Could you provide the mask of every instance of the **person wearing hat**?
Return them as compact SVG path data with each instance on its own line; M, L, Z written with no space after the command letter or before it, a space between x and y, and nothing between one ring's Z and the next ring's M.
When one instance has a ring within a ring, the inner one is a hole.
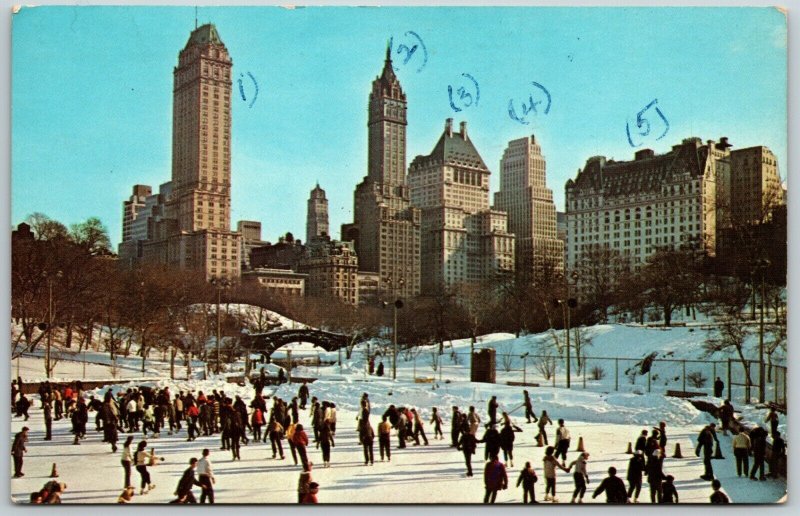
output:
M23 458L24 454L27 450L25 444L28 440L28 434L29 428L25 425L15 436L11 449L14 465L14 478L19 478L25 475L22 471L23 465Z
M679 503L679 499L678 494L676 488L674 484L674 477L671 475L667 475L662 485L661 490L661 499L660 503L665 504L675 504Z
M319 484L315 482L311 482L308 487L308 491L305 495L301 503L304 504L317 504L318 502L317 496L316 496L319 491Z
M586 491L586 486L589 481L587 469L587 461L589 457L589 452L584 452L579 455L577 459L570 464L567 469L571 471L574 465L575 469L573 476L574 478L575 488L571 502L572 503L578 503L582 503L583 497Z
M640 494L642 486L642 475L645 470L645 460L642 450L636 450L629 462L627 473L627 478L629 485L627 496L629 502L633 494L633 503L638 503L638 498Z

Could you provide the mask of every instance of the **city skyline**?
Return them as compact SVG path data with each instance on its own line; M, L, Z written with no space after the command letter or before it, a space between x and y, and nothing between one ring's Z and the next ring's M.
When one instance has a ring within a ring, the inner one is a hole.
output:
M287 231L304 235L306 197L317 181L328 194L332 237L338 238L341 224L352 220L352 190L367 174L366 101L370 82L380 73L387 42L392 37L394 66L408 99L407 162L430 151L446 118L469 121L470 133L491 171L491 193L499 190L499 160L509 141L534 134L541 143L557 208L564 211L564 185L593 154L626 161L644 147L661 154L685 138L718 139L726 135L735 148L766 144L776 155L783 180L786 176L786 26L781 13L770 9L607 9L426 9L424 17L414 15L420 8L342 9L204 8L199 9L200 23L214 22L233 57L232 188L231 225L240 219L261 221L265 240L274 241ZM114 248L121 238L121 205L133 184L149 184L155 190L170 177L172 128L170 70L177 65L174 49L183 47L194 24L194 8L68 8L23 9L14 19L12 154L12 225L38 210L68 225L98 215L108 228ZM657 99L644 116L652 115L654 133L637 139L636 115ZM553 103L533 114L522 105L546 89ZM676 41L670 28L702 24L707 30L685 30L686 37ZM662 29L641 42L633 23ZM654 139L658 114L668 123L661 140ZM511 36L504 42L481 43L492 32ZM255 27L264 22L281 29L265 35ZM605 42L600 23L620 37ZM418 48L405 65L402 46ZM96 46L99 40L113 33L115 45ZM530 123L522 125L507 114L513 100L516 116ZM87 189L103 193L87 202L82 195ZM741 58L717 60L713 49ZM519 55L518 49L529 45L542 51ZM453 30L442 33L433 29L445 21ZM361 32L342 31L349 23L360 26ZM714 60L714 74L708 74L709 59ZM548 29L553 36L542 36L537 29Z

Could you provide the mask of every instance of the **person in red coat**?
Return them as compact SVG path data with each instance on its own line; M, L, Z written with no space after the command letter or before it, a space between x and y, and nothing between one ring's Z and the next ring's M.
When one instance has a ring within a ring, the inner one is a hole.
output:
M306 493L302 501L303 504L317 504L318 502L317 496L316 496L319 491L319 484L315 482L310 482L308 493Z
M309 442L308 437L304 429L302 424L296 424L292 439L302 463L304 469L308 469L308 460L306 450Z

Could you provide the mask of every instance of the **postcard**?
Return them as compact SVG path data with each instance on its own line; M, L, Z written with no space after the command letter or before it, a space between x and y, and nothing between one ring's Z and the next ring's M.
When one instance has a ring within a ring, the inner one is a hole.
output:
M10 494L16 504L632 504L781 503L787 499L787 12L765 7L374 7L46 6L14 8L12 39L12 206Z

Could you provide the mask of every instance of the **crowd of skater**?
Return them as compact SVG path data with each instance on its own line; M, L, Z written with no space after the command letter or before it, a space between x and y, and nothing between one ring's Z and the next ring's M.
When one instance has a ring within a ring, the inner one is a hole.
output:
M241 448L252 443L267 443L272 460L290 460L300 469L297 503L316 503L320 487L312 478L311 446L319 455L322 468L331 468L337 428L337 404L310 395L309 387L304 381L291 401L264 394L264 371L251 382L254 397L246 402L239 395L229 396L224 391L170 392L169 387L157 389L141 386L114 392L109 388L100 399L84 393L81 381L62 388L42 382L38 394L45 424L45 440L52 440L52 422L65 418L70 421L74 446L87 438L87 426L92 412L95 430L115 453L119 452L123 481L118 503L130 503L135 495L144 496L157 487L148 469L164 459L156 454L154 444L163 434L172 435L185 431L187 441L219 435L219 452L230 453L230 460L241 460ZM515 434L525 431L512 420L513 413L523 408L525 423L535 425L535 445L542 449L540 474L544 477L544 502L559 502L555 487L558 470L571 475L575 481L570 503L583 503L590 481L591 461L581 436L574 451L572 436L564 419L553 420L544 409L536 416L528 391L524 391L521 405L502 411L495 395L490 398L484 414L472 406L463 409L454 405L450 413L450 446L463 454L467 477L473 477L473 456L483 444L484 503L495 503L499 492L509 487L509 468L513 468ZM668 436L665 422L661 421L655 428L642 430L629 450L627 463L607 468L606 475L591 492L592 498L604 495L607 503L638 503L646 479L650 503L679 503L679 495L667 455ZM391 462L392 453L411 446L428 446L430 442L424 428L430 423L434 440L445 440L443 412L434 406L426 417L419 408L404 404L393 404L380 413L373 413L368 392L361 395L355 429L366 468L375 464L375 444L377 436L379 460ZM766 418L771 433L760 427L736 435L732 441L738 476L767 480L764 470L768 435L772 436L771 476L776 476L785 455L785 444L778 431L779 416L773 409ZM199 503L215 503L211 447L191 458L176 485L174 503L198 503L192 488L200 489ZM729 503L729 498L714 474L712 461L721 455L715 422L704 427L696 439L695 455L702 456L705 469L701 479L711 482L710 502ZM538 503L535 486L539 479L535 460L526 460L515 483L522 491L523 503ZM31 503L58 503L66 485L50 480L39 492L31 493ZM24 426L12 445L15 479L23 476L23 459L29 428ZM27 421L31 402L21 391L21 378L12 383L12 411ZM729 400L720 409L721 431L726 433L734 417ZM138 491L131 476L134 468L138 475ZM301 416L311 424L308 431L300 421ZM551 446L547 427L554 427ZM120 446L120 434L127 434Z

